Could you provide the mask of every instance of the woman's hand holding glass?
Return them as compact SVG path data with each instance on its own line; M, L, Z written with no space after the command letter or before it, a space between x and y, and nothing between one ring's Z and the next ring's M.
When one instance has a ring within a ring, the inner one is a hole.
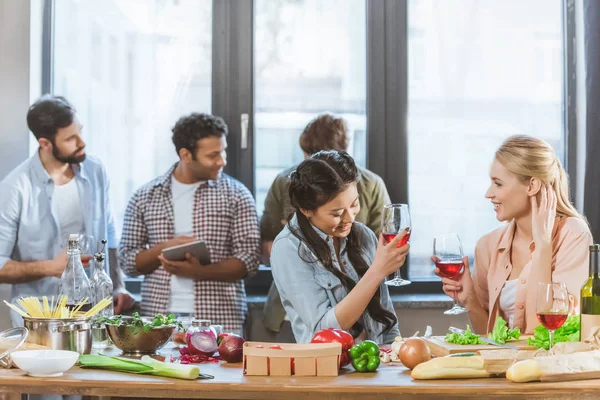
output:
M376 252L372 267L383 275L384 278L394 273L405 263L410 246L409 242L400 247L396 247L403 239L408 234L408 230L404 230L398 234L387 244L382 234L380 234Z
M464 265L463 271L455 278L444 278L440 273L439 268L435 268L434 273L442 278L442 286L444 293L463 304L469 309L469 302L475 299L474 283L470 274L470 267L468 257L464 255L463 259ZM436 257L432 255L431 260L435 263L436 261Z
M404 233L400 241L394 241L396 247L401 247L408 243L411 235L411 219L408 205L396 203L385 205L382 212L382 235L384 240L391 246L392 239L398 236L403 232ZM410 284L410 281L402 278L400 270L404 262L400 263L395 272L387 277L385 283L390 286L404 286Z

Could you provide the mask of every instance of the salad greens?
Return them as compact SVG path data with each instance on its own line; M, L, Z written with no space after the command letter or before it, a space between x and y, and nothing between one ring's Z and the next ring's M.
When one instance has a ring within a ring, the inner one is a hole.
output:
M445 337L445 341L449 343L453 343L463 345L469 345L486 344L481 340L480 336L472 332L470 327L468 324L466 327L465 333L461 334L451 332L447 333Z
M177 320L176 316L172 314L165 316L161 314L156 315L153 319L148 322L141 317L138 312L133 312L131 318L125 318L121 315L118 315L110 317L100 317L96 322L114 325L130 326L143 329L144 332L148 332L154 328L167 325L176 325L179 329L183 329L181 322Z
M504 344L511 339L518 340L521 334L519 327L510 329L507 326L507 322L503 318L499 317L496 320L495 325L492 332L488 336L489 339L497 343Z
M554 344L561 342L574 342L579 341L580 331L580 315L570 315L566 320L564 324L554 332ZM549 331L541 324L534 329L534 335L528 339L527 344L539 348L549 349Z
M492 332L488 336L489 339L498 343L503 344L512 339L517 340L519 339L521 333L519 328L514 328L510 329L507 327L507 323L502 317L498 317L495 324ZM446 333L445 342L463 345L472 345L487 344L479 337L481 336L472 332L470 327L468 324L464 334L452 333Z

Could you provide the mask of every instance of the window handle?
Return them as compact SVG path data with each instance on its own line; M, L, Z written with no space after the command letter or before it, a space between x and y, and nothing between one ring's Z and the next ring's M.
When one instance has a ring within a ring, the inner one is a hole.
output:
M247 113L243 113L242 115L241 113L241 149L247 149L248 147L248 128L249 116Z

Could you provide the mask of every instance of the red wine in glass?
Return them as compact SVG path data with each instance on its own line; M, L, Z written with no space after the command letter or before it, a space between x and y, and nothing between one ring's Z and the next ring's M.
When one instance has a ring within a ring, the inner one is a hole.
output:
M435 263L437 268L440 270L440 276L447 278L454 278L459 274L462 269L464 265L462 260L451 260L447 261L438 261Z
M411 233L410 229L406 234L398 243L396 247L398 248L404 246L409 241ZM385 239L386 244L390 243L396 236L398 234L383 233L384 241Z
M433 244L433 259L436 266L439 270L442 277L450 279L455 279L459 274L463 266L463 258L464 254L461 242L457 234L451 233L441 235L434 237ZM453 297L453 306L451 309L444 311L444 315L458 315L467 312L467 309L459 304L457 297L459 293L454 293Z
M386 243L390 243L396 236L406 229L407 231L405 235L398 243L396 247L398 248L403 246L408 243L411 231L411 220L408 205L404 204L389 204L384 206L382 213L382 234ZM410 281L402 278L400 272L400 265L397 271L385 278L385 284L391 286L403 286L411 283Z
M536 314L540 323L549 330L553 331L561 327L564 323L568 317L568 313L554 312L544 312Z
M554 331L562 326L566 320L570 309L570 301L568 291L565 283L557 282L545 283L539 282L536 303L536 314L540 323L548 329L549 337L549 349L553 348L554 336Z

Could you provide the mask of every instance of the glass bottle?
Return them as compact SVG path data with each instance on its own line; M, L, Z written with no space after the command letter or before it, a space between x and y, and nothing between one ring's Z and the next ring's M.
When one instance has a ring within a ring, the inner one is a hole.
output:
M106 272L105 261L106 256L104 252L107 241L103 240L98 245L98 252L93 257L93 270L90 282L93 299L93 304L95 305L105 298L110 298L112 301L113 285L112 280ZM98 315L109 317L113 316L114 312L113 304L111 303L108 307L104 308Z
M588 340L593 335L596 328L600 323L600 244L594 244L589 246L589 277L582 287L580 295L581 300L580 307L581 322L580 335L580 341Z
M72 310L77 307L81 302L85 300L85 302L79 310L81 312L85 312L91 309L93 300L90 283L85 273L81 259L81 252L79 240L79 235L75 234L70 234L68 240L67 248L68 262L66 267L60 279L58 289L58 296L63 295L68 297L66 307Z
M106 271L105 262L106 257L105 252L106 240L102 240L98 245L98 250L93 257L93 271L90 281L92 292L94 306L107 297L111 299L111 304L98 313L92 324L92 346L96 349L103 349L109 347L112 343L105 327L105 323L101 321L101 317L110 317L114 315L114 310L112 301L113 283Z
M193 319L191 325L188 329L186 335L189 343L190 336L196 332L205 331L206 331L210 332L215 338L215 340L217 336L215 333L211 328L211 322L210 320L200 319Z

